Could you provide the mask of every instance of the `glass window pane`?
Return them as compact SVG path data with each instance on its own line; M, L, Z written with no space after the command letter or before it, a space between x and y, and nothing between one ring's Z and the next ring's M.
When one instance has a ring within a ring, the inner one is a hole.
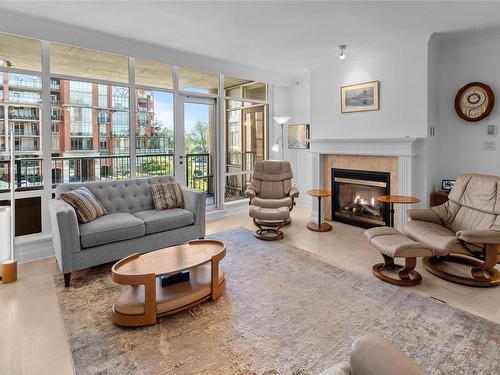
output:
M148 60L136 59L135 62L136 70L135 81L137 85L156 87L169 89L173 89L173 69L172 65L149 61Z
M120 82L128 83L128 58L125 56L118 55L56 43L51 43L50 48L50 67L52 73L66 75Z
M14 127L14 149L16 157L16 189L27 189L40 188L43 182L42 173L41 128L40 118L41 108L41 92L42 88L41 77L36 75L29 75L5 72L0 74L1 89L2 93L0 107L0 181L0 191L9 188L10 174L10 138L9 128Z
M136 89L136 137L137 171L137 175L173 175L174 171L174 123L173 100L173 94L166 92L141 89Z
M210 94L218 94L218 75L216 74L203 72L195 70L182 67L179 67L178 73L179 75L179 90L190 91L190 92Z
M253 170L256 161L265 159L267 154L267 105L248 102L243 102L231 100L226 100L225 135L226 171L226 184L225 201L243 198L243 193L249 180L246 176L248 172Z
M267 100L267 86L265 83L252 81L233 77L225 76L224 81L225 96L236 98L255 100Z
M224 198L225 202L237 200L245 198L244 193L251 181L251 174L249 173L243 174L227 175L225 179L225 191Z
M39 40L23 37L21 37L9 34L0 33L0 66L39 71L41 71L41 43Z
M89 82L51 78L51 97L53 97L51 113L52 131L52 178L54 183L60 183L125 178L130 175L130 164L129 155L130 151L129 128L129 88L121 86L98 84Z

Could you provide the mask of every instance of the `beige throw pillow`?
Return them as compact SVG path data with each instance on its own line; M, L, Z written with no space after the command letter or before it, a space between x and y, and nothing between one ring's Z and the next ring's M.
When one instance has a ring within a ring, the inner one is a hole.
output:
M82 187L75 190L69 192L65 192L60 194L60 198L64 201L69 204L75 209L78 220L81 223L86 223L90 222L103 215L106 214L106 210L93 194L85 187Z
M184 204L183 195L181 189L180 184L176 183L165 183L161 184L155 184L151 185L152 196L154 204L156 210L170 209L175 208L184 208Z

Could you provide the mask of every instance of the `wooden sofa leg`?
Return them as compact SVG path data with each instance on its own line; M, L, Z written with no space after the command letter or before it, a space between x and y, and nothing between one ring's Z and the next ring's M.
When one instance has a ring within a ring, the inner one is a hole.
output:
M65 273L64 276L64 281L65 287L69 287L70 286L71 278L71 272L67 273Z

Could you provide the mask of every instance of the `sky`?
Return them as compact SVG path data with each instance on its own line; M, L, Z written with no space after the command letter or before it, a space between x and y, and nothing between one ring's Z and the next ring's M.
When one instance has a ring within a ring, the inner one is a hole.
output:
M173 94L168 92L154 91L154 110L158 117L158 119L162 121L164 127L169 127L173 128L174 111L173 108ZM201 121L208 124L209 120L209 116L208 105L205 104L191 103L186 102L184 107L185 121L185 130L186 134L190 132L196 122Z

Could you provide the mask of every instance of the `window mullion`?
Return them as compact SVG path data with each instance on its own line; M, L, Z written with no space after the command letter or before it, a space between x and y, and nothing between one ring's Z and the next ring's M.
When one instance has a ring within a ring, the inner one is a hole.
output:
M135 60L133 57L129 57L128 61L129 87L129 140L130 168L130 177L134 179L137 175L136 170L137 172L136 143L136 133L135 129L136 117L136 100L135 77Z
M41 118L41 148L43 157L42 166L43 185L42 208L42 232L47 233L51 232L50 225L50 219L48 211L48 202L52 197L52 164L51 156L52 142L51 119L50 74L50 43L46 41L42 41L41 47L42 79L42 95Z

